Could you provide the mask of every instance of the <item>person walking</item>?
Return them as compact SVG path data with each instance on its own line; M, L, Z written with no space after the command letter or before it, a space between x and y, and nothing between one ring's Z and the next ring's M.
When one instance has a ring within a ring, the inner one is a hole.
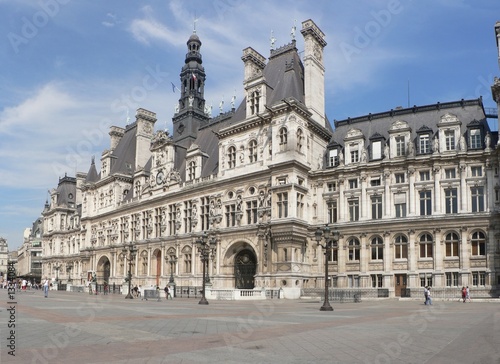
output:
M166 287L168 288L168 295L167 300L169 296L171 300L172 298L173 300L173 296L172 294L173 288L170 286Z
M427 299L426 304L428 305L432 305L431 291L431 287L428 287L427 290Z
M164 289L165 295L166 300L168 300L169 292L169 287L166 285Z
M428 288L426 285L424 288L424 305L427 305L428 297Z
M464 304L466 301L467 290L466 289L463 285L462 289L461 294L462 292L462 298Z
M43 283L44 297L47 298L48 296L49 285L49 281L46 277Z
M471 300L470 295L470 291L468 286L466 286L466 299L470 304Z

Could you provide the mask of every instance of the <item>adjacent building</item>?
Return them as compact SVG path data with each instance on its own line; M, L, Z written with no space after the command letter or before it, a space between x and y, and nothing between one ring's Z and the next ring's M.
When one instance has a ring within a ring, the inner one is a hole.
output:
M173 117L173 133L155 129L156 113L138 108L134 121L124 127L110 127L110 148L102 152L99 171L93 159L88 172L61 178L42 214L43 275L85 285L90 273L96 272L98 282L122 285L130 267L134 284L164 286L172 275L177 285L201 286L203 269L196 243L202 238L214 244L206 266L213 288L261 289L282 288L295 298L304 289L325 287L325 258L330 272L326 285L339 288L385 289L393 296L402 296L409 289L430 285L441 291L468 284L485 295L497 295L500 284L500 191L498 133L490 130L481 98L405 108L332 122L334 129L325 114L324 76L326 66L323 56L326 36L312 20L303 21L304 53L299 55L294 34L290 43L271 51L267 58L250 47L243 49L244 99L238 106L232 101L228 112L221 106L216 117L205 101L206 72L202 63L201 40L195 31L187 41L187 52L180 74L180 99ZM492 89L495 99L500 106L500 84L497 79ZM315 238L332 243L326 254ZM324 235L326 225L334 234L330 238ZM130 255L131 244L137 250Z

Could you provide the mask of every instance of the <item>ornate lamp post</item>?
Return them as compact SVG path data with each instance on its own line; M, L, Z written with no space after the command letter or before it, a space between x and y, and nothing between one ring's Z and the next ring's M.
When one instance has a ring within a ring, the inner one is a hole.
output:
M174 279L173 272L175 265L176 264L178 259L177 256L173 255L172 255L168 258L169 257L165 257L165 259L169 264L170 262L170 268L171 272L170 277L169 284L175 285Z
M53 267L56 272L56 284L58 284L58 273L61 267L61 265L59 264L55 264L54 267Z
M131 293L131 285L132 275L131 270L132 262L135 258L136 252L137 254L137 249L133 244L131 241L129 244L122 249L123 254L125 259L128 260L128 273L126 279L125 279L128 283L128 293L125 298L126 299L133 299L133 297Z
M203 235L196 240L197 248L201 258L203 268L202 291L202 297L198 304L204 304L208 305L208 301L207 301L205 296L206 278L206 265L209 259L210 255L215 251L217 239L213 235L209 238L208 234L204 231Z
M72 267L73 266L69 265L66 267L66 271L68 275L68 283L71 283L72 282L71 275L71 271Z
M330 229L328 225L327 225L322 229L318 227L315 233L315 238L317 242L317 245L322 247L324 251L325 257L325 284L324 301L323 305L320 309L320 311L334 311L329 302L328 293L328 277L329 279L328 270L328 256L330 255L333 248L337 243L338 239L338 233L339 232L335 231L332 238ZM320 244L323 237L326 243Z

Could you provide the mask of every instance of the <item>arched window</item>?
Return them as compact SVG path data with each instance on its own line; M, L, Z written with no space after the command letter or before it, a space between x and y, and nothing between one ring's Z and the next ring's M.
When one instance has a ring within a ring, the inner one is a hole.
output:
M227 156L228 162L228 168L235 168L236 164L236 148L233 146L232 146L228 148Z
M423 234L420 238L420 258L432 258L433 256L433 240L431 235L427 234Z
M288 132L286 128L284 127L282 127L279 131L279 137L280 151L284 151L286 150L287 140L287 134Z
M182 255L184 263L184 273L191 273L192 267L192 262L191 258L192 250L190 247L187 246L182 249Z
M257 141L254 139L252 139L249 143L248 148L249 162L252 163L257 161L257 154L258 156L257 149Z
M486 241L484 233L480 232L474 232L472 235L471 241L472 253L473 256L482 256L486 255Z
M459 246L459 236L455 233L447 233L445 239L446 253L446 257L458 257L459 255L459 250L458 252Z
M298 152L302 152L303 142L304 136L303 138L303 133L302 129L298 129L296 134L297 142L297 150Z
M408 241L405 235L398 235L395 239L395 259L407 259L408 257Z
M382 260L383 258L383 247L384 249L383 241L381 237L376 237L371 240L371 259L374 260Z
M188 169L188 179L190 180L194 180L196 177L196 163L195 161L191 161L189 164Z
M359 261L360 257L360 244L358 239L356 238L351 238L348 243L348 260L351 261Z

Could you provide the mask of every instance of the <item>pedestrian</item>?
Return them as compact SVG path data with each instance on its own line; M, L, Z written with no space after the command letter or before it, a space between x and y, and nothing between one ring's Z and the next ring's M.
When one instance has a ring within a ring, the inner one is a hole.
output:
M166 285L164 289L166 300L168 300L169 293L169 289L167 285Z
M46 277L43 283L44 295L45 298L49 297L48 296L49 285L49 281L48 281L47 277Z
M143 286L139 285L137 292L138 297L141 297L142 300L142 294L141 289L142 291L142 287Z
M463 285L462 290L463 291L461 291L463 303L465 303L466 302L467 290Z
M428 287L427 290L427 299L426 304L428 305L432 305L431 291L431 287Z
M173 288L169 286L168 287L168 295L167 300L169 296L171 300L172 298L173 300L173 296L172 294Z
M469 302L471 302L470 293L469 287L467 285L466 290L466 300Z
M103 287L104 295L107 295L108 291L108 286L107 282L104 282Z
M428 287L425 286L424 289L424 305L427 305L428 297Z
M133 295L136 299L139 295L138 294L138 289L137 284L132 290L133 291Z

